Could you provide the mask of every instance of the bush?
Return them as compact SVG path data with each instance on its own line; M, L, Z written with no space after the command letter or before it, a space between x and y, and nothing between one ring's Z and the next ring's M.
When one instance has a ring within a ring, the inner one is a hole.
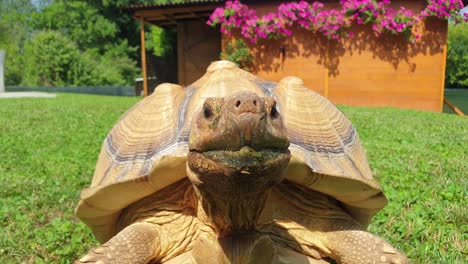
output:
M224 60L228 60L233 62L237 64L240 67L245 70L250 70L250 67L254 60L254 58L247 46L245 42L241 39L239 39L233 43L231 42L226 46L225 51L221 53L220 58Z
M6 55L4 65L4 75L5 85L13 85L18 84L22 82L23 74L23 57L20 52L20 48L14 43L8 43L8 44L1 46L0 45L0 49L6 50Z
M449 87L464 88L468 88L468 23L461 23L456 25L451 23L449 24L448 39L448 48L446 70L446 86Z
M17 35L13 34L14 29L12 29L10 25L0 19L0 50L6 51L6 55L4 63L4 69L5 85L12 85L21 83L23 71L22 62L23 58L20 52L18 37Z
M125 41L102 54L98 49L88 49L83 52L80 51L75 43L67 37L56 31L41 31L25 44L25 52L23 58L25 64L24 77L22 85L31 86L83 86L94 85L98 86L105 85L126 85L131 84L140 71L135 64L125 53L130 49Z
M89 49L82 53L82 64L84 68L82 70L83 74L79 82L80 85L90 85L95 86L108 85L112 85L116 86L133 84L134 80L140 73L140 69L136 67L136 63L130 59L126 53L127 50L131 50L125 41L119 45L117 45L103 54L99 54L98 49Z
M62 86L68 84L77 85L80 74L81 65L81 55L75 44L70 39L58 32L54 31L40 31L33 36L25 45L24 61L25 65L25 77L23 81L25 85L34 86Z
M152 50L154 55L161 57L168 56L170 53L175 52L177 37L177 32L172 29L165 29L158 27L154 26L150 28L150 29L146 37L148 41L147 42L146 47L148 50Z

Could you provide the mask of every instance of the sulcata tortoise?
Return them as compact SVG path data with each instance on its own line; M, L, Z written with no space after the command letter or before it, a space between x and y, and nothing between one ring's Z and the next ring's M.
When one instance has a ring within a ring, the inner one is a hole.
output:
M171 84L160 84L152 95L144 99L124 114L105 139L90 188L84 189L75 214L91 228L97 239L104 244L92 250L76 263L306 263L408 263L407 259L390 245L379 238L365 231L369 221L387 202L379 184L372 178L368 163L357 134L349 120L328 100L305 87L300 78L285 77L278 84L262 80L227 61L219 61L211 64L203 77L188 87Z

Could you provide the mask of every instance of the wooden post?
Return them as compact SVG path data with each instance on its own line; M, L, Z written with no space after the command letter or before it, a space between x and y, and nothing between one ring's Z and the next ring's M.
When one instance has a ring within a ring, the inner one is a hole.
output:
M146 55L145 38L144 21L144 17L141 17L140 20L141 41L141 57L143 77L143 90L145 98L147 95L148 97L148 82L146 68Z
M465 115L461 110L451 103L448 99L444 98L443 100L446 105L447 103L447 106L453 110L457 115L461 116L465 116Z

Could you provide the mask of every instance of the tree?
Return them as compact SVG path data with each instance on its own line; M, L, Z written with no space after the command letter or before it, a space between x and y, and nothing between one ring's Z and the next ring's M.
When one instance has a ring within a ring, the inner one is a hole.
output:
M116 24L118 29L115 36L121 39L127 39L130 47L137 47L134 52L133 52L128 55L136 61L140 61L140 33L139 29L140 25L138 21L133 18L126 12L122 11L121 7L136 4L152 3L153 4L172 3L183 2L183 0L104 0L100 1L90 0L86 0L87 3L94 6L98 10L100 14ZM168 30L155 27L151 27L147 32L146 37L146 45L148 50L152 50L155 55L162 56L170 52L175 43L176 36L174 30Z
M449 87L462 88L460 87L468 88L468 23L462 23L457 25L453 24L449 24L448 41L447 63L446 66L446 78L447 86Z
M83 67L80 53L74 42L59 32L55 31L42 31L35 34L25 45L25 78L23 84L31 86L62 86L68 84L75 85L79 83L82 75Z
M119 7L139 3L150 3L178 2L167 0L152 1L146 0L80 0L0 0L0 23L14 33L12 39L3 42L0 47L7 50L6 73L6 79L7 85L27 84L32 85L79 85L132 84L141 71L136 66L136 62L140 60L139 45L140 47L139 23ZM173 32L155 29L151 30L147 44L160 55L169 52L175 38ZM53 47L69 55L57 58L51 58L50 63L57 66L51 67L44 59L47 54L42 54L39 45L45 44L44 50ZM66 56L70 56L75 59L73 63L66 61ZM42 70L43 65L35 63L45 63L46 69ZM68 68L71 72L61 72Z
M11 38L11 33L7 30L7 26L2 23L0 23L0 47L8 44Z
M0 42L0 49L6 50L5 71L5 85L16 85L21 83L24 75L23 68L23 47L25 42L32 35L32 29L29 25L31 15L35 13L36 10L29 0L0 0L0 23L3 29L0 29L2 35Z
M111 21L99 14L98 10L84 2L80 1L64 1L58 0L45 7L42 12L36 12L33 21L35 30L52 30L60 32L68 37L77 44L80 49L85 50L89 48L99 48L101 52L109 49L116 40L117 26Z
M153 51L151 52L157 56L163 57L174 51L177 35L175 30L165 29L155 26L150 28L145 37L147 39L147 43L146 48Z

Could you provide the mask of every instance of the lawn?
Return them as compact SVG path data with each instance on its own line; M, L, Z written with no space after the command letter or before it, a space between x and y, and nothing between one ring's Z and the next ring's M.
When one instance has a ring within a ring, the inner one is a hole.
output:
M125 97L114 97L68 94L60 94L56 99L0 99L0 263L69 263L97 244L88 228L74 217L73 211L78 199L80 190L90 183L98 153L105 135L116 121L139 98ZM375 177L379 179L390 202L374 219L370 227L371 231L387 240L404 252L416 263L465 263L468 252L468 212L466 208L468 159L468 119L454 115L384 108L361 108L341 107L357 128L366 149Z

